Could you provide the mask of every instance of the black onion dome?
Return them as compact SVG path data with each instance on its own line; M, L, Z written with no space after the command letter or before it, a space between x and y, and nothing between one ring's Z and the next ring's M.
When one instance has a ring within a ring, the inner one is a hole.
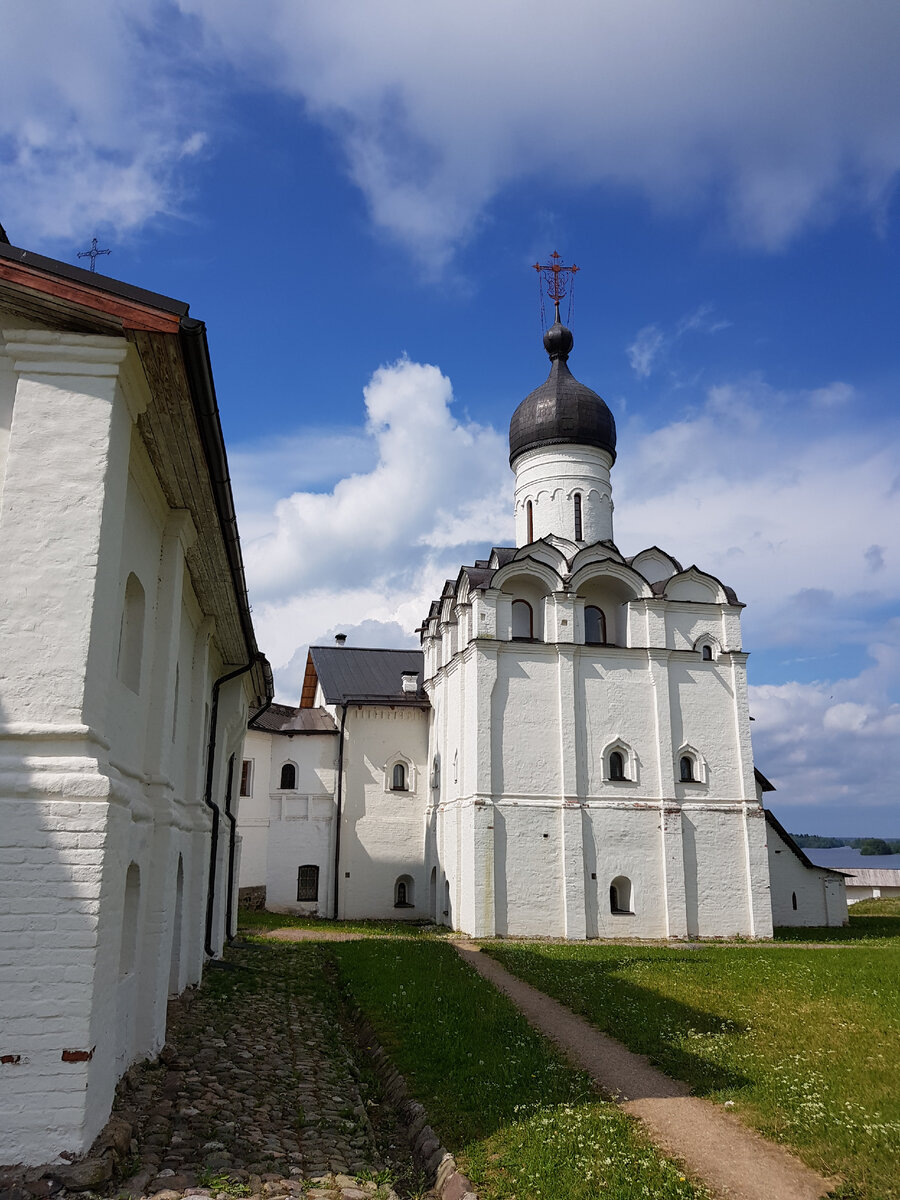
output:
M613 414L599 395L575 379L565 364L574 342L571 331L557 320L544 336L544 345L551 359L551 369L547 380L525 398L515 411L510 422L509 441L511 466L525 451L556 444L591 445L607 451L616 460L616 430Z

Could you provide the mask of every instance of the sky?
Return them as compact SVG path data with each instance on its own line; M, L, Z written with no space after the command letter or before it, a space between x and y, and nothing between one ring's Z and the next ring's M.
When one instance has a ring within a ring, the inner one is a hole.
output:
M611 405L620 432L613 481L616 543L625 555L654 543L730 583L743 603L756 763L777 788L768 804L793 832L900 836L900 453L898 325L900 122L900 8L895 1L791 0L560 0L551 6L526 0L337 0L330 4L227 0L6 0L0 52L0 219L13 243L71 263L98 236L101 272L186 301L207 326L259 643L274 663L279 700L297 702L307 647L346 630L353 645L416 645L414 631L446 577L514 536L507 431L513 408L546 377L536 262L555 250L578 265L570 368Z

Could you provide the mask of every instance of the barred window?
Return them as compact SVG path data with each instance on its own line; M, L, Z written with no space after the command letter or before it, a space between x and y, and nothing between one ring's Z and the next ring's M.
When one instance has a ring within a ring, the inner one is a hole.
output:
M298 872L297 901L317 901L319 884L319 867L315 865L300 865Z

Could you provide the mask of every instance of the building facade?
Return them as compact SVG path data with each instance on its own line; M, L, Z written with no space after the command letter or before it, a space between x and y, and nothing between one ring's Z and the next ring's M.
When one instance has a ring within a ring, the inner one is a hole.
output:
M182 304L12 247L0 243L0 862L0 1163L38 1164L87 1150L109 1115L116 1081L133 1060L155 1055L164 1041L167 997L200 979L206 957L220 953L234 909L228 880L236 862L230 787L249 716L271 699L271 673L253 638L204 330Z
M516 546L498 547L448 581L421 625L422 656L337 646L311 648L300 710L329 715L336 731L330 828L323 791L314 841L323 887L285 904L288 886L274 866L284 839L270 822L265 877L258 851L253 880L274 889L269 903L344 917L403 915L433 919L473 935L629 938L770 937L784 906L770 879L783 860L769 853L769 831L760 797L765 783L753 767L740 601L722 581L653 545L627 557L614 544L611 472L616 458L616 422L603 400L568 371L572 334L558 320L543 339L551 361L549 378L517 407L510 424L510 462L515 475ZM841 881L833 872L827 896L823 871L791 859L808 873L803 924L840 924L847 916ZM290 798L272 788L251 801L255 820L273 822ZM308 854L298 845L290 870L315 865Z

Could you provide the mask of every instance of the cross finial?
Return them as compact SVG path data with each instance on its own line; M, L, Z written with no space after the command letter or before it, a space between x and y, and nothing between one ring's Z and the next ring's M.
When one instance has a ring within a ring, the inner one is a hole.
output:
M77 254L78 258L90 257L90 271L95 273L96 267L96 257L103 255L107 255L112 252L108 249L98 249L98 239L94 236L90 249Z
M555 320L560 323L560 301L564 299L574 282L574 274L580 269L575 265L565 266L558 252L554 251L550 256L550 260L547 264L534 263L534 269L540 273L547 288L547 294L554 303L555 307ZM572 276L572 282L567 290L566 283L566 272Z

